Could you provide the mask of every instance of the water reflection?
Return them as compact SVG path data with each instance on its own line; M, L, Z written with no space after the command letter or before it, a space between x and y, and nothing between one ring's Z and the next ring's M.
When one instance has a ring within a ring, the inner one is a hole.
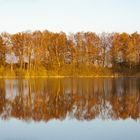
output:
M32 79L28 80L22 79L7 80L1 79L0 82L0 115L2 119L6 120L12 117L22 120L27 121L32 121L30 120L39 121L48 121L52 119L56 119L63 120L67 118L74 118L78 120L91 120L95 118L107 119L111 119L115 120L131 118L135 120L139 119L140 115L140 78L93 78L95 79L87 78L74 78L54 79L49 79Z

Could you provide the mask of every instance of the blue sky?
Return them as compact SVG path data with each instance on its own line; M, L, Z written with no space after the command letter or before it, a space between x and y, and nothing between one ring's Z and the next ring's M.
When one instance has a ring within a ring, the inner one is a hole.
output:
M7 31L5 32L13 33L23 31L32 30L30 31L37 30L42 30L47 29L51 31L57 32L62 31L69 33L69 32L86 31L91 31L99 33L102 32L127 32L131 33L136 31L140 32L140 0L0 0L0 32Z

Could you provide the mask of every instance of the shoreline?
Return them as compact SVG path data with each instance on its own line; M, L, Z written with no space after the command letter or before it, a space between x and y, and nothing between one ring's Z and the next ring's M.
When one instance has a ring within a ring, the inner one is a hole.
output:
M124 78L122 77L127 78L140 78L140 75L103 75L105 76L101 75L89 76L62 76L58 75L54 76L56 75L53 75L49 76L0 76L0 79L30 79L45 78Z

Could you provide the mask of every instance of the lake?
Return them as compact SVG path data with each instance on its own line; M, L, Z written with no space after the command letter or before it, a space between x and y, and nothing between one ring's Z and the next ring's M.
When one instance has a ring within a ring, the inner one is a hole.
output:
M0 79L0 140L94 140L139 140L140 138L140 78L46 78L38 78L34 79Z

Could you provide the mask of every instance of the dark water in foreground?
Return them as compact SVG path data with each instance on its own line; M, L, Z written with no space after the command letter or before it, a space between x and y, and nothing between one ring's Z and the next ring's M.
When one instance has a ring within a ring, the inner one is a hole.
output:
M29 80L21 79L8 80L0 79L0 140L95 140L140 140L140 78L81 78L76 79L76 78L53 79L33 79Z

